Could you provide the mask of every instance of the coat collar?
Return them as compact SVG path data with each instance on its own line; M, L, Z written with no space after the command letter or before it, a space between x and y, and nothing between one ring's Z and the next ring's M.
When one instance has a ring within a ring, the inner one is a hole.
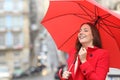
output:
M90 52L98 49L99 48L95 46L92 48L93 47L88 47L87 49L88 53L90 50Z
M92 48L93 47L88 47L87 50L89 52L95 51L95 50L99 49L99 48L95 46ZM74 49L76 48L72 49L72 53L76 53L76 49Z

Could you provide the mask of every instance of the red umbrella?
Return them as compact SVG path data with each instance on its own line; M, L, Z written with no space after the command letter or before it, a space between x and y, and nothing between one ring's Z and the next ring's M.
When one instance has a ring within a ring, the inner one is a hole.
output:
M77 33L80 28L80 25L86 22L91 22L95 24L96 23L97 23L97 27L100 33L102 40L102 44L103 48L107 49L109 51L110 55L110 66L116 68L120 68L120 63L117 62L120 61L120 15L116 14L109 10L104 8L98 4L93 0L66 0L58 1L60 0L54 1L56 0L50 0L50 2L48 10L46 15L42 21L42 23L46 28L49 32L53 38L58 48L59 49L64 51L67 52L72 48L75 46L75 41L77 37Z

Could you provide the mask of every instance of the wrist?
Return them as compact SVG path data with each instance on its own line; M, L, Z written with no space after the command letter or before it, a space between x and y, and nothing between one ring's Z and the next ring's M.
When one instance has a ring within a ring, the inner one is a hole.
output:
M81 63L84 63L88 60L81 60Z

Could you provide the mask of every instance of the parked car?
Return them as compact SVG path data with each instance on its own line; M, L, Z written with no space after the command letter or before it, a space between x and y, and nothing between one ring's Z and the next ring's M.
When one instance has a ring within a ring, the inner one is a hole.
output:
M18 78L22 77L23 70L19 69L16 69L13 73L13 78Z
M43 64L41 64L41 65L37 67L37 70L40 72L47 67Z
M27 77L31 75L31 73L29 69L23 71L22 69L18 68L13 72L13 78L18 78Z
M28 69L24 71L23 72L21 76L22 77L27 77L31 75L31 73L29 69Z
M47 67L43 64L42 65L35 67L34 66L30 67L29 71L30 71L31 74L34 74L42 72L43 69Z
M39 72L37 68L32 66L33 67L29 67L31 68L29 69L31 74L34 74Z
M12 75L8 67L6 66L0 66L0 80L12 80Z

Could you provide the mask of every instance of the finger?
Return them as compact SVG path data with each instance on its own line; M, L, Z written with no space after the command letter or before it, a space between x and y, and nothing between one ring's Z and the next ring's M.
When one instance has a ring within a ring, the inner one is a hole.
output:
M68 79L68 75L67 74L63 74L63 78L66 79Z
M79 51L80 53L82 50L82 46Z
M68 71L64 71L63 74L63 76L68 76L69 72Z
M68 79L71 74L71 72L67 71L65 71L62 76L64 77L62 78Z
M87 49L83 48L81 49L84 51Z
M67 71L66 74L68 76L72 75L71 74L71 72Z
M86 52L87 52L85 47L84 49L83 47L83 51Z
M83 51L84 51L82 47L81 47L79 51L79 55L83 53Z
M82 47L82 50L84 50L86 49Z
M69 77L71 74L71 72L67 72L66 76Z
M81 50L83 50L83 47L81 47Z

